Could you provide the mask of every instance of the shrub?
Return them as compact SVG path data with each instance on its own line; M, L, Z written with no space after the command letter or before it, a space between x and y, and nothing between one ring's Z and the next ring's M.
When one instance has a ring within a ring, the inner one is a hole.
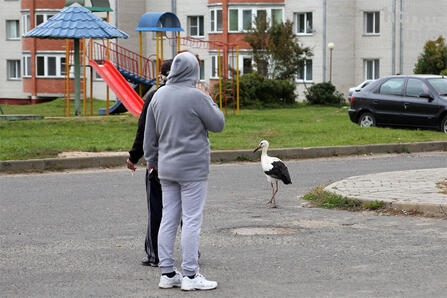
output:
M277 80L267 79L257 73L249 73L240 77L239 83L240 89L239 98L240 108L270 108L290 106L295 104L295 85L286 80ZM227 97L227 102L228 104L232 102L232 86L233 82L230 78L226 83ZM213 98L216 98L219 102L218 92L219 94L219 85L217 82L213 88Z
M338 105L344 103L344 98L343 94L336 90L335 86L330 82L322 82L324 83L319 83L312 86L306 91L304 92L306 99L310 104L333 105Z

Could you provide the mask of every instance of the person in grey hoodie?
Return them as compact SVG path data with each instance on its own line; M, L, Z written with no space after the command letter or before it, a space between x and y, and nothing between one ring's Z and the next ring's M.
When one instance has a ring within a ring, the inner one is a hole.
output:
M198 256L198 251L203 209L205 204L209 171L210 155L210 146L207 131L220 132L224 129L225 121L224 116L212 99L194 87L199 77L199 63L197 58L189 52L179 53L174 59L166 85L156 92L149 106L147 113L143 148L145 158L149 169L157 169L162 187L163 203L163 212L158 239L159 266L162 272L159 284L160 288L180 287L184 290L205 290L217 288L217 282L208 280L199 273ZM180 219L183 220L181 239L183 276L174 268L174 244Z

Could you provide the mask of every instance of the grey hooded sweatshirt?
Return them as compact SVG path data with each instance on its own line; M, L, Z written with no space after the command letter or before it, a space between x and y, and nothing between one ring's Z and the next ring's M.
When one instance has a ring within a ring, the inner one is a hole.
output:
M148 167L157 167L160 179L184 182L191 181L202 181L208 179L210 158L210 148L208 136L208 131L221 132L224 128L225 122L223 114L211 98L195 87L197 81L199 77L199 65L195 56L187 51L174 57L167 83L156 92L148 108L146 121L143 150Z

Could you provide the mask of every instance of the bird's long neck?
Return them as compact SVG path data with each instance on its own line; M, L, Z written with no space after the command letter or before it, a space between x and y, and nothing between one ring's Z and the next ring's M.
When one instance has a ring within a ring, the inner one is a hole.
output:
M268 146L266 146L262 148L261 159L263 157L267 157L268 155L267 156Z

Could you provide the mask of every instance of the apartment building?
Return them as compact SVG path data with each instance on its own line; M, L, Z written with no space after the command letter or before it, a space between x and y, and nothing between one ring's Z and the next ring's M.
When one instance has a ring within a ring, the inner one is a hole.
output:
M139 19L145 12L158 12L171 11L176 13L185 31L181 36L190 36L206 41L218 41L239 45L239 68L241 74L253 71L252 52L244 40L249 25L257 15L264 15L271 23L292 20L301 43L313 50L313 57L307 61L296 80L298 94L301 101L305 87L311 84L331 80L341 92L346 94L348 89L366 79L372 79L393 74L408 74L412 72L418 56L427 40L436 38L440 35L446 36L447 20L441 14L447 10L447 2L432 0L419 1L415 0L201 0L173 0L169 1L149 0L114 0L109 1L115 12L111 17L111 22L131 36L126 40L116 40L120 45L137 52L139 48L138 34L135 30ZM0 77L1 97L23 97L52 95L59 87L51 89L48 76L35 75L37 68L33 66L40 56L57 55L56 60L47 58L42 59L50 67L60 61L61 49L57 41L24 41L19 37L22 33L64 6L64 0L0 0L2 8L0 12L3 40L5 45L0 52ZM209 46L196 47L192 45L181 46L198 54L202 60L201 80L208 83L216 80L218 72L218 48L209 43ZM144 32L143 37L143 53L147 56L156 53L155 33ZM176 51L175 42L164 38L164 58L172 58ZM228 48L226 63L236 65L234 52ZM104 98L103 93L104 87L98 85L95 96ZM27 83L33 76L37 85ZM40 80L45 80L44 87L39 88ZM37 44L34 55L32 43ZM334 45L333 49L327 48L330 43Z
M5 27L0 32L0 37L3 43L0 52L0 74L0 98L31 99L54 97L64 96L65 79L65 48L65 40L49 39L21 38L25 33L44 22L64 8L66 0L0 0L0 24ZM105 98L106 85L95 73L94 78L94 97ZM111 23L115 23L114 13L112 11L110 19ZM106 13L97 13L101 18L106 18ZM90 1L85 1L85 5L91 5Z

